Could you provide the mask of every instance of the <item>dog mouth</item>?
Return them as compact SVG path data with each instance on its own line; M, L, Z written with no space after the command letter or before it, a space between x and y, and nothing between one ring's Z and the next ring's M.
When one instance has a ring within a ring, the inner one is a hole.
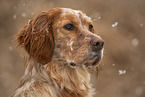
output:
M100 62L102 58L102 55L98 54L100 55L96 54L98 55L95 55L91 57L87 60L84 62L84 64L86 67L93 66L97 66Z
M96 66L100 63L101 57L102 56L94 56L94 58L92 58L89 60L83 63L83 65L87 66L85 67L92 66ZM76 66L80 66L81 64L80 65L76 63L72 62L68 63L71 64L69 65L73 67Z
M98 52L94 52L89 55L89 57L84 59L83 62L82 62L79 64L74 62L70 62L69 65L72 67L84 65L87 67L92 66L97 66L100 62L102 58L103 54L101 53L104 51L100 51Z
M84 64L86 67L91 66L98 66L99 62L100 63L103 56L103 49L98 51L92 52L87 56L90 56L86 59Z

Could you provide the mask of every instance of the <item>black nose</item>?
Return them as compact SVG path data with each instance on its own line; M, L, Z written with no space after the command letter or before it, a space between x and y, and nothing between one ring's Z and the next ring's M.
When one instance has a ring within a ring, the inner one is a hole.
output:
M95 50L102 50L104 45L104 40L100 39L102 38L98 38L96 39L92 39L90 42L90 43Z

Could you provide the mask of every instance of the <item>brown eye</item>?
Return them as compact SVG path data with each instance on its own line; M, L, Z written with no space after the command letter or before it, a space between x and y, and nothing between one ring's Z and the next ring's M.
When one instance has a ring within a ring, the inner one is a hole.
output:
M68 24L63 27L68 30L73 30L74 29L74 25L72 24Z
M93 29L93 25L89 25L89 29L92 33Z

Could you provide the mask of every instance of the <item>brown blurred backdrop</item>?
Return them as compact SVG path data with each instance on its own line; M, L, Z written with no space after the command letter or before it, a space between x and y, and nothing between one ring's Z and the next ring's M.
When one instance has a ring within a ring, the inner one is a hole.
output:
M105 41L105 49L104 56L103 60L99 69L99 75L97 78L94 71L92 78L93 85L96 89L96 93L95 97L145 97L145 50L145 1L143 0L0 0L0 97L6 97L10 96L17 87L19 83L20 79L24 72L24 62L23 58L16 49L12 42L14 35L20 31L28 21L28 20L33 18L34 16L42 11L46 11L52 8L57 7L67 7L81 10L94 19L94 26L97 34L101 36Z

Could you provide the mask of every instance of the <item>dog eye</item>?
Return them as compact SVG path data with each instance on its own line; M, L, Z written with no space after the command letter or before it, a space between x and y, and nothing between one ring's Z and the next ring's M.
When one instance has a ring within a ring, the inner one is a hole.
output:
M68 24L63 27L68 30L73 30L74 29L74 25L72 24Z
M89 25L89 29L92 33L93 27L93 25Z

